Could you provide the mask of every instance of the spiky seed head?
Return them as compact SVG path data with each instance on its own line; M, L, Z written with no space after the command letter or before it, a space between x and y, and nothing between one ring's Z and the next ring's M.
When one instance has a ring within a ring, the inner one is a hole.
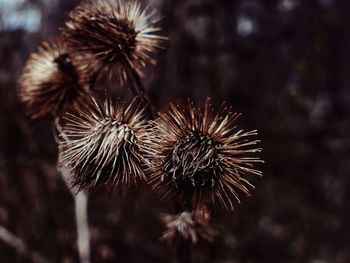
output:
M87 52L93 55L97 68L103 69L110 78L113 75L119 77L122 83L128 79L130 69L137 73L140 77L144 77L144 69L147 63L156 64L155 60L150 56L161 48L161 43L165 38L159 35L160 28L156 25L160 18L156 11L149 6L143 7L138 1L116 0L85 0L70 13L70 19L62 30L65 37L72 47L81 52L85 53Z
M36 118L50 113L54 115L58 115L64 112L79 96L84 94L83 83L83 73L79 68L74 56L73 57L65 42L61 39L57 39L50 42L44 42L39 48L37 52L32 54L24 68L23 73L19 80L20 90L20 98L25 104L31 117Z
M210 217L208 212L201 209L196 211L192 212L185 211L178 215L162 214L161 219L166 225L166 229L161 236L161 240L170 242L174 242L178 238L184 239L189 241L194 244L200 240L204 240L212 243L214 239L217 234L217 230L210 224Z
M146 161L140 150L144 145L145 136L144 127L147 123L144 113L144 109L141 105L142 103L136 99L128 105L124 102L119 101L114 108L109 101L103 102L96 98L92 97L91 101L84 104L79 104L73 108L76 113L68 113L64 116L66 123L61 135L63 139L59 146L60 150L59 163L62 166L68 167L68 177L71 178L73 186L77 186L81 189L90 189L97 184L106 184L115 185L121 183L131 185L135 183L137 179L145 179L145 175L143 169Z
M179 200L186 206L208 205L212 207L218 204L228 209L234 209L233 199L239 200L239 191L249 195L249 188L253 187L244 176L248 174L262 175L260 171L254 169L253 164L263 162L255 155L262 150L256 147L258 140L250 140L251 137L257 135L256 131L245 132L235 127L235 122L239 114L232 113L230 108L223 105L218 113L214 114L208 98L204 106L197 108L190 101L186 107L171 104L170 109L153 122L149 132L149 143L152 150L149 155L150 163L150 182L155 190L166 200Z

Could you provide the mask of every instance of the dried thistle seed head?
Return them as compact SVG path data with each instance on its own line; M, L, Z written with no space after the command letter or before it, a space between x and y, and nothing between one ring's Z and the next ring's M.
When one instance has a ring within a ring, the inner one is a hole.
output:
M247 174L261 175L261 172L253 168L253 164L262 161L254 155L262 150L255 145L260 141L249 139L257 134L256 131L245 132L236 128L234 123L239 114L232 113L229 108L222 106L220 111L216 115L212 111L209 98L202 108L195 108L190 101L186 107L171 105L170 110L159 117L153 124L149 132L149 143L152 150L149 155L151 165L150 170L151 177L150 182L163 199L170 200L180 200L185 205L205 205L214 206L218 204L232 210L234 206L233 198L238 200L238 190L249 196L249 187L254 187L243 177Z
M98 184L105 184L109 183L112 185L123 183L130 185L135 183L137 179L145 179L143 168L145 164L145 160L140 151L144 144L145 136L144 127L147 123L141 103L136 99L130 104L119 102L114 108L109 101L102 102L93 97L90 102L76 106L74 109L77 113L73 114L67 113L64 117L67 122L60 137L66 138L59 145L60 151L59 164L68 167L68 176L71 178L73 186L79 186L80 189L89 189Z
M166 229L162 235L161 240L170 242L174 242L178 238L190 241L195 244L200 240L205 240L209 242L213 242L216 235L217 235L217 231L210 223L210 219L209 212L204 211L189 212L185 211L178 215L174 215L166 214L161 215L161 219L166 225Z
M83 73L80 70L74 58L71 54L65 42L60 39L57 39L51 42L44 42L39 48L38 52L32 54L25 67L22 75L19 80L20 88L20 99L26 104L29 114L33 119L50 113L54 115L60 114L65 111L67 107L71 105L76 98L84 93L82 86Z
M144 69L147 63L155 64L156 62L151 58L152 54L161 48L161 43L165 38L158 34L161 29L156 25L160 18L156 11L148 6L144 8L138 1L116 0L85 0L70 13L70 21L68 21L63 29L63 34L72 47L80 52L92 54L100 68L104 70L110 78L114 74L119 77L122 83L127 80L131 69L141 77L144 77Z

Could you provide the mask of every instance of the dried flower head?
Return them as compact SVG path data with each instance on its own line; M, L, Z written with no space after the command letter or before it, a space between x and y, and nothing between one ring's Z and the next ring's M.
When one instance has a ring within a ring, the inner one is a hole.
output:
M140 3L136 1L118 0L85 0L70 13L70 20L63 29L63 34L67 40L77 51L92 54L98 64L110 77L114 74L119 77L122 83L128 79L129 70L131 69L141 77L144 77L144 69L147 63L155 64L156 62L151 57L161 46L161 41L166 38L159 36L158 32L162 30L156 25L160 18L156 11L148 6L143 9Z
M162 235L161 240L172 242L179 238L190 241L193 243L197 243L200 239L205 240L212 243L214 239L217 234L217 230L210 224L210 218L209 213L203 210L200 210L195 212L191 212L185 211L178 215L174 215L166 214L161 215L161 219L166 225L166 229Z
M20 87L20 95L21 99L27 106L29 114L33 119L50 113L54 115L60 114L66 110L78 96L84 93L81 82L82 76L74 57L71 56L66 44L61 39L57 39L51 42L44 42L39 48L38 52L32 54L25 67L22 75L19 81Z
M91 102L78 105L73 109L77 112L75 114L67 113L64 117L67 123L63 129L61 136L64 140L60 143L60 149L59 164L68 167L68 177L71 178L73 186L78 186L82 189L90 189L97 184L105 184L109 183L112 185L123 183L130 185L136 182L137 179L146 179L142 168L145 164L145 160L140 151L143 146L145 138L144 126L147 122L141 102L136 99L128 105L124 102L118 102L114 108L109 101L102 102L95 98L91 98Z
M245 132L236 128L233 124L239 115L231 112L231 109L223 105L217 115L212 112L209 98L203 107L197 109L189 101L187 107L171 105L169 111L163 114L155 121L149 132L149 143L152 150L149 155L151 165L150 170L151 177L150 182L163 199L172 200L180 200L185 205L193 206L200 205L214 205L219 204L223 207L233 209L233 198L239 201L237 189L249 196L249 187L254 187L243 176L247 174L261 175L261 172L253 168L253 164L262 161L253 154L262 150L255 147L259 140L249 140L250 137L256 135L256 131Z

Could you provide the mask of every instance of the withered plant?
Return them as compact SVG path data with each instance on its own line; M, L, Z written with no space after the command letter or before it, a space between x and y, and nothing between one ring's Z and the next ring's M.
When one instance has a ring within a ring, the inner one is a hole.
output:
M203 107L196 107L189 101L186 106L170 105L170 110L162 114L153 122L149 132L149 147L153 151L149 153L151 177L150 182L163 199L170 200L180 200L184 206L195 207L202 205L213 207L219 205L223 207L233 209L234 205L233 198L240 202L237 191L250 195L249 188L254 188L244 176L248 174L261 175L261 172L253 168L253 164L262 161L254 155L262 150L256 146L259 141L250 138L257 135L257 131L244 132L236 127L236 120L239 115L223 105L218 113L214 112L208 98Z
M140 149L143 147L146 138L145 127L147 121L144 111L145 108L137 98L128 105L124 102L118 102L116 106L112 106L109 100L103 102L93 97L88 101L78 104L74 107L75 113L67 113L63 118L67 121L63 131L68 140L61 141L60 147L60 152L59 161L64 165L68 166L68 175L73 181L73 186L90 189L97 184L109 184L114 185L122 183L129 184L135 184L136 179L146 179L144 168L147 162Z
M171 243L183 239L190 242L196 244L200 239L205 240L209 242L213 242L217 234L217 230L212 226L210 220L211 214L204 208L199 208L191 212L185 211L178 215L164 214L161 215L161 219L166 225L166 229L160 238Z
M118 0L85 0L69 14L69 20L61 27L62 35L56 40L42 44L38 52L31 55L20 79L20 96L33 119L47 114L53 115L60 140L59 145L59 167L70 182L70 186L78 190L92 190L98 185L108 185L112 188L119 184L134 185L141 180L147 182L160 197L178 208L178 215L162 214L161 219L166 225L166 229L161 238L171 243L177 242L178 258L185 256L189 262L189 244L204 241L213 242L218 231L211 225L212 211L219 207L233 210L236 201L240 202L240 193L249 196L253 187L247 177L252 174L261 176L261 172L253 166L261 161L257 155L262 150L256 145L260 142L256 138L257 130L246 132L236 127L237 114L229 107L223 104L217 112L213 110L209 98L202 105L196 106L188 100L187 105L170 104L169 109L154 117L151 110L152 105L145 93L141 79L145 74L147 64L156 64L154 57L166 38L160 34L161 28L157 25L161 18L155 10L136 1ZM104 100L95 88L98 78L105 78L108 82L114 74L118 77L122 86L127 85L136 97L130 104L120 100L112 102L108 85L105 88ZM89 256L86 252L89 248L79 244L80 257L86 260Z
M48 114L58 115L66 111L69 106L73 104L76 99L86 93L84 85L85 74L73 53L68 47L66 43L63 39L59 38L50 42L45 42L40 46L38 51L32 54L25 67L22 75L19 81L20 87L20 96L22 100L26 105L29 114L33 119Z
M144 71L147 63L154 64L157 62L152 58L152 54L160 49L162 40L167 39L160 35L161 28L156 25L161 18L154 9L149 6L143 7L138 1L116 0L85 0L69 14L70 19L62 29L63 34L69 45L78 51L84 53L90 53L94 58L94 62L98 71L103 71L108 77L117 76L123 84L135 74L139 77L145 77Z

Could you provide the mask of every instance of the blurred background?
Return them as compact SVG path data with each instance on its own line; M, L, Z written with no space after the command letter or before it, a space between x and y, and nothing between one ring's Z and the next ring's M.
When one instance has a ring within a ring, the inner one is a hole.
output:
M159 111L169 102L190 97L199 102L209 95L218 106L223 100L232 105L235 111L243 113L238 123L246 129L258 129L264 150L261 157L267 162L262 166L264 178L251 178L256 187L252 198L246 198L233 212L217 211L212 220L220 232L213 244L199 243L192 248L192 262L244 263L249 262L278 262L343 263L350 262L350 182L349 177L350 117L350 1L345 0L149 0L164 16L162 23L165 34L170 37L165 50L158 55L158 65L150 69L144 82L154 103ZM57 148L50 119L29 120L17 94L17 81L26 60L41 42L59 35L58 29L67 18L67 12L79 3L75 0L0 0L0 262L36 262L36 256L51 262L79 262L73 197L56 169ZM165 227L159 218L159 213L175 211L161 203L143 186L126 192L109 195L100 189L89 194L88 211L91 240L91 262L171 262L172 248L158 240Z

